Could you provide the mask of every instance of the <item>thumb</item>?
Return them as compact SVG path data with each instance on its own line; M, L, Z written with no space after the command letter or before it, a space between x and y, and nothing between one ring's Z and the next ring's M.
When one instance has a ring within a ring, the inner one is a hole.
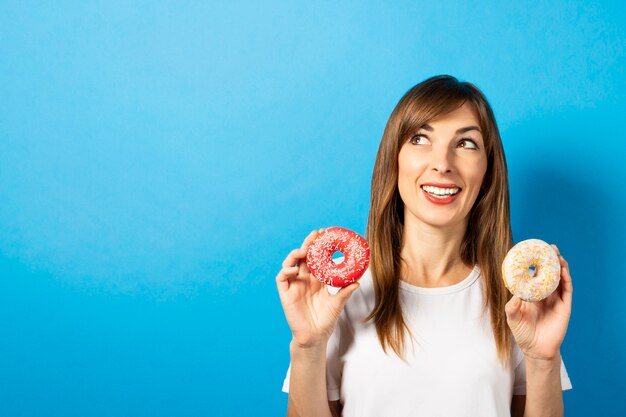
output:
M359 288L360 284L357 282L355 282L341 289L336 295L342 306L346 303L350 296Z
M513 296L505 306L505 310L509 324L512 325L516 324L521 318L521 310L522 300L516 296Z

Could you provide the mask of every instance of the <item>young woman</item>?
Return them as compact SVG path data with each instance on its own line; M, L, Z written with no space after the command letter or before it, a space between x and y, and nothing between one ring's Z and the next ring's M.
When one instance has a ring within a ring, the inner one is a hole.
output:
M288 416L483 416L563 416L562 390L572 388L559 352L571 314L573 286L566 261L561 257L561 284L551 296L539 302L526 302L510 295L501 278L501 264L512 243L506 161L494 115L484 95L473 85L449 76L436 76L416 85L403 96L389 118L380 144L372 178L371 203L366 235L371 249L370 267L360 281L332 294L309 271L304 260L308 246L319 233L314 231L286 258L276 279L282 306L293 336L290 347L291 363L283 390L288 393Z

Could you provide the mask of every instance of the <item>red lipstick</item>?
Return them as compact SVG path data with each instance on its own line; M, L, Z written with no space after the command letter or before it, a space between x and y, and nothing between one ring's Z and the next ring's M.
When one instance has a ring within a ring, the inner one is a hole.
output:
M424 190L422 190L426 199L431 202L435 204L440 204L440 205L452 203L458 196L460 192L454 195L449 196L441 198L433 196Z

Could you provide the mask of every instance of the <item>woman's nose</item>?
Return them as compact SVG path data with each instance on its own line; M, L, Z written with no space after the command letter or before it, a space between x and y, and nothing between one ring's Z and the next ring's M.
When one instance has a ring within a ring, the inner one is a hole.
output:
M432 165L432 169L440 173L444 173L451 172L452 168L452 155L449 149L442 147L434 152L433 155Z

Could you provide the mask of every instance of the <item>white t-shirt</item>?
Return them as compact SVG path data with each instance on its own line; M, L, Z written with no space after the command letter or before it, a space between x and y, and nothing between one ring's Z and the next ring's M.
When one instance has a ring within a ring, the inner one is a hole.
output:
M375 299L372 279L369 269L360 280L360 287L347 302L327 346L327 380L328 400L341 400L344 417L463 416L498 417L509 415L512 395L525 395L525 362L523 353L514 340L510 366L504 367L499 363L488 313L482 316L483 295L480 268L476 266L463 281L451 286L436 288L422 288L400 281L400 296L404 317L416 340L412 349L408 336L404 362L389 348L385 355L378 340L375 327L371 320L366 323L361 322L373 309ZM563 390L572 389L563 361L561 365L561 385ZM288 393L290 373L289 368L282 390Z

